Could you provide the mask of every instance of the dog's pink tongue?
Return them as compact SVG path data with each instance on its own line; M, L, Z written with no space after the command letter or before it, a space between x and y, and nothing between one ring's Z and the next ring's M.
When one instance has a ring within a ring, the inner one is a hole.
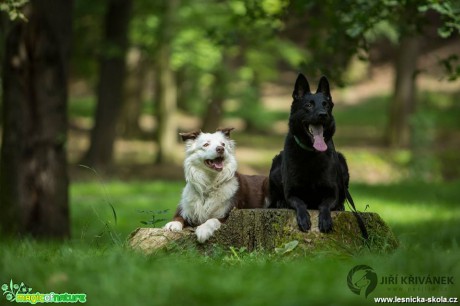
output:
M214 168L219 171L221 171L224 167L224 163L221 159L220 161L215 161L214 164Z
M327 150L327 146L325 142L324 143L323 130L323 126L321 125L310 125L309 127L314 139L313 147L318 151L323 152Z
M221 171L223 168L223 160L219 159L217 159L213 161L214 168L218 171Z

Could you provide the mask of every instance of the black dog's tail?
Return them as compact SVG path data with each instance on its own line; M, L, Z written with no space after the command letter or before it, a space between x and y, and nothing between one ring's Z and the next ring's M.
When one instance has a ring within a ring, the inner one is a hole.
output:
M369 236L364 222L361 216L356 208L352 197L350 193L349 192L348 187L344 181L344 177L343 176L337 151L336 152L335 146L332 139L331 140L331 141L333 152L337 167L337 173L340 179L339 180L342 188L345 192L345 196L347 201L351 207L353 213L357 220L357 222L365 242L366 245L369 249Z
M368 233L363 220L356 208L353 200L350 193L349 192L348 188L345 188L346 197L347 201L350 205L351 206L353 211L352 211L356 218L363 237L367 246L369 247L368 243L369 237Z

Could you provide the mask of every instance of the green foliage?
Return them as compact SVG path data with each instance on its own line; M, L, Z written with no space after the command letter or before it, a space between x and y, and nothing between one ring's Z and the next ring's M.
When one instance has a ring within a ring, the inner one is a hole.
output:
M21 8L29 2L29 0L5 0L0 3L0 11L6 12L11 20L13 21L17 19L20 19L24 21L28 21L25 15L21 12Z
M311 71L311 74L322 74L333 75L339 85L344 84L340 78L349 60L355 55L366 61L370 44L380 37L387 37L393 42L397 42L401 35L412 35L424 32L424 26L429 23L428 12L436 12L442 18L442 23L438 30L439 35L443 38L447 38L460 31L460 18L458 1L450 0L446 1L430 0L419 1L413 0L396 1L392 0L378 1L352 0L343 1L333 0L307 2L299 0L292 2L291 7L297 13L295 17L301 22L304 16L308 16L308 26L311 30L307 37L307 48L313 61L307 61L303 63L304 70Z
M164 218L159 218L158 215L162 215L167 213L170 210L168 209L164 210L140 210L137 212L144 214L146 214L150 216L150 220L146 221L140 221L140 223L146 225L151 225L149 226L154 227L159 223L161 223L168 220Z
M381 18L386 21L389 21L392 26L396 29L398 36L422 34L425 32L424 26L430 23L429 12L436 12L440 17L442 22L438 29L438 35L442 38L446 39L456 34L460 33L460 5L458 1L450 0L445 1L431 0L418 1L416 0L410 0L398 1L388 0L382 2L383 6L382 10L383 14ZM444 69L449 81L457 79L460 74L460 66L457 55L453 54L438 62Z
M208 38L206 36L202 29L197 29L189 28L183 30L176 36L171 65L177 70L186 67L192 67L195 69L202 71L211 71L217 67L222 61L222 51Z
M330 0L320 1L283 0L245 1L238 0L224 1L199 1L183 0L177 9L172 38L171 65L178 75L182 109L200 117L206 110L214 92L214 86L225 86L229 88L227 97L236 101L241 111L241 118L257 129L262 130L269 124L260 116L254 116L260 112L260 87L262 83L278 78L280 63L289 69L307 71L312 76L322 74L333 76L332 80L340 85L344 84L343 72L354 55L366 60L369 45L383 36L396 43L402 33L412 33L423 30L423 25L427 23L426 13L435 12L440 15L443 21L439 31L442 38L456 33L460 25L458 14L459 6L455 1L426 0L422 1L407 0L401 1ZM106 9L106 1L87 2L77 1L75 5L74 38L72 57L72 72L77 76L83 76L95 89L97 77L97 59L102 52L117 52L102 43L104 13ZM157 56L159 32L163 15L162 1L135 1L133 17L130 27L130 44L141 50L148 59L145 64L154 68ZM458 56L452 55L440 60L450 81L456 79L460 72ZM229 76L224 85L219 84L215 77L221 69ZM301 41L307 42L302 46Z
M439 64L442 66L449 81L453 81L457 80L460 76L460 59L458 55L456 54L452 54L444 58L439 60Z
M283 18L288 4L286 0L243 1L237 0L219 2L207 0L205 1L181 1L177 10L172 41L171 67L178 73L180 94L187 101L181 101L181 108L195 115L202 115L207 107L206 101L210 101L216 91L227 92L213 87L218 86L225 86L232 89L228 98L236 99L243 107L248 105L246 88L254 86L256 94L261 82L277 78L277 65L280 60L295 68L305 60L305 52L299 49L294 43L281 39L277 34L284 26ZM131 29L131 42L141 48L150 58L154 65L159 42L158 33L162 18L162 9L159 4L143 1L135 2L135 11ZM217 81L216 75L224 73L231 76L223 85ZM256 108L260 101L260 95L257 94L248 102ZM255 120L253 116L243 117L247 121Z
M439 14L443 20L443 25L438 29L438 33L442 38L447 38L456 33L454 32L460 33L460 4L456 1L447 1L429 0L419 6L418 8L420 12L424 13L431 9Z
M368 43L366 35L376 24L382 20L381 13L381 1L365 1L361 0L345 1L328 0L324 1L313 1L307 2L298 0L292 2L292 10L294 17L304 24L309 29L306 44L307 49L309 53L310 62L307 58L302 65L302 70L309 71L309 75L318 75L325 74L330 76L334 76L334 82L342 85L341 75L351 57L356 54L360 57L365 58L368 47Z
M227 261L228 262L241 262L243 257L247 251L245 247L241 247L240 249L236 249L235 247L231 246L229 248L230 252L231 252L229 256L224 257L223 260Z
M291 252L298 246L299 242L298 240L292 240L292 241L285 243L282 247L278 248L275 248L275 253L282 255L286 254Z

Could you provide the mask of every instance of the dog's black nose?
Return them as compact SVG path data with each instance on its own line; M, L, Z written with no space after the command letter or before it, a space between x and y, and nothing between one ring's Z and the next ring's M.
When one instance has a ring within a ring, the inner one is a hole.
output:
M216 152L219 154L223 154L224 152L224 147L223 146L220 146L216 147Z
M326 119L328 117L328 113L325 111L321 111L323 112L319 112L318 115L319 119Z

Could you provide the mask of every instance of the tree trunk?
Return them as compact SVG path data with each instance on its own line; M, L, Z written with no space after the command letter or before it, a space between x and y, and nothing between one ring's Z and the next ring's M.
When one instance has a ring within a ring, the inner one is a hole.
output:
M410 142L410 130L409 121L410 115L414 112L416 103L416 89L417 61L420 50L420 38L415 35L406 35L401 37L397 57L395 63L395 77L394 94L390 105L389 120L387 128L387 141L390 146L395 147L407 147Z
M125 99L119 125L120 134L124 137L130 139L141 136L142 132L139 124L139 120L141 115L143 98L144 98L143 91L148 67L144 56L139 48L133 48L128 54L126 79L125 83L124 94Z
M157 58L157 97L156 110L157 130L156 134L158 145L158 151L156 159L156 164L165 164L172 163L174 159L173 153L175 150L177 135L177 124L176 120L177 102L177 88L174 71L171 66L171 42L175 26L175 22L174 17L177 12L179 4L179 0L163 1L164 7L163 14L159 29L159 44Z
M250 86L246 90L245 96L243 98L243 103L240 107L241 116L244 120L246 124L245 131L252 133L266 133L268 127L265 121L261 119L261 112L263 109L261 105L262 104L261 97L261 82L256 72L255 75L250 83Z
M0 65L0 73L3 72L3 66L5 50L4 45L5 47L6 35L7 35L10 23L7 14L1 13L0 14ZM0 88L0 127L2 126L3 118L2 111L1 107L3 99L3 93L1 87ZM0 74L0 84L2 81L2 77L1 73ZM1 145L1 140L0 143Z
M105 19L105 47L101 56L100 63L100 78L98 90L98 100L95 118L95 124L91 132L90 148L83 159L83 163L96 168L105 168L111 164L113 160L113 150L116 133L116 126L122 105L123 87L126 67L125 60L126 50L128 42L128 30L132 7L132 0L109 0L108 4L108 8Z
M208 250L213 248L216 243L225 249L231 247L238 248L244 248L249 251L259 250L281 252L293 251L286 246L288 243L304 255L322 251L349 254L357 253L366 247L355 215L350 212L332 212L332 216L334 227L332 232L327 234L320 233L318 229L318 210L309 211L312 222L311 230L307 232L301 232L298 228L294 211L285 209L244 209L232 211L228 219L206 244L198 244L195 234L189 227L179 232L172 232L156 228L140 228L134 231L128 239L128 244L133 248L149 254L162 249L171 249L171 246L177 246L179 250L187 246L196 247L203 250ZM392 251L398 247L399 242L387 224L376 213L360 213L369 235L368 245L369 249L378 253ZM293 240L299 244L293 245Z
M71 35L72 31L72 1L52 0L32 0L26 9L28 22L17 21L12 27L7 37L2 85L4 94L3 105L3 138L0 167L0 231L6 235L26 234L38 237L66 238L70 236L70 227L68 203L68 182L66 152L67 114L67 82Z
M212 88L211 101L204 116L202 127L202 131L210 132L214 131L219 128L222 120L223 114L223 105L227 96L228 91L227 88L227 81L228 83L225 67L217 70L215 75L215 79Z

